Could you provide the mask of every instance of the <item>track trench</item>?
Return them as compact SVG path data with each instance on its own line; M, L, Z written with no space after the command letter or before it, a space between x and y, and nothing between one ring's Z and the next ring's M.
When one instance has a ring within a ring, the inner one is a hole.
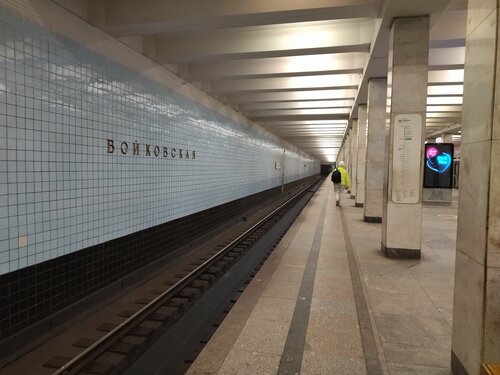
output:
M251 279L263 264L323 181L322 177L297 193L273 211L241 233L235 234L188 264L162 282L162 286L155 288L134 301L138 308L117 311L120 323L110 317L109 322L100 322L97 330L104 333L100 338L90 337L77 337L72 346L80 349L76 356L68 357L63 349L41 365L55 375L70 374L133 374L156 373L183 374L209 339Z

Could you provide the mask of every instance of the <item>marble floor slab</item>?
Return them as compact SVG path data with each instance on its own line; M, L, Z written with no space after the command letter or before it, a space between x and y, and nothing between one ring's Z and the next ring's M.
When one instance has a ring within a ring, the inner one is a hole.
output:
M358 299L363 295L371 322L383 375L451 375L450 362L456 227L457 195L455 191L453 206L423 206L423 221L422 258L418 260L402 260L385 258L380 250L381 224L362 222L363 209L354 207L354 200L344 196L342 209L335 206L331 184L326 183L305 209L243 294L189 370L187 374L283 374L282 362L297 360L287 357L286 346L291 341L289 336L298 320L307 319L304 340L300 344L301 364L295 374L367 375L366 350L360 320ZM311 295L304 295L301 286L311 277L307 274L315 239L320 239ZM296 306L308 302L307 314L297 319ZM350 236L349 241L344 240L342 214ZM353 282L353 272L357 272L362 284ZM322 233L318 233L318 226L322 227ZM357 267L352 267L353 258Z

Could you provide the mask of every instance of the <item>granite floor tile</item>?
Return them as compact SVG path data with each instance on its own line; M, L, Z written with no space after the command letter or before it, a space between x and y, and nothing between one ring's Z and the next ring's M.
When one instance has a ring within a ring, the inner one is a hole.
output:
M247 323L241 332L234 346L234 350L243 350L274 354L281 354L283 350L289 329L290 321L288 320L276 321L249 319Z
M411 316L420 317L430 317L440 319L441 315L427 294L416 284L414 290L410 290L406 293L398 291L392 291L384 289L375 288L369 285L367 289L370 296L371 306L374 312L379 314L383 313L404 315L409 320Z
M388 366L390 371L390 375L452 375L450 368L445 368L426 366L403 365L399 364L393 364L389 363Z
M252 319L261 320L276 321L278 322L283 321L291 321L294 312L296 301L289 299L282 299L276 298L262 297L254 308L252 312L250 318Z
M336 356L328 353L320 353L305 350L301 371L301 375L364 375L367 373L364 358L356 359Z
M354 301L343 300L338 298L334 299L323 299L313 298L311 306L311 312L323 312L332 314L337 315L347 315L357 317L357 312L356 307Z
M422 259L418 260L387 259L380 250L381 224L366 223L362 222L362 209L352 207L353 200L346 199L343 208L362 280L365 284L368 309L372 312L390 375L450 375L451 322L453 303L456 219L452 218L457 207L423 207ZM321 196L317 195L310 206L306 208L278 248L282 257L270 258L269 269L257 274L250 286L258 291L250 296L259 296L260 301L252 305L242 304L249 317L237 338L225 336L235 344L224 362L217 374L276 374L297 299L309 297L298 295L310 248L312 244L311 236L316 232ZM300 374L366 375L366 367L349 265L340 217L340 210L335 210L330 198L319 254L302 365ZM325 184L320 194L324 194L331 190L331 186ZM222 349L224 335L218 339Z
M224 362L223 366L217 374L220 375L257 375L255 374L264 375L276 375L281 358L281 354L273 354L256 351L240 350L233 350L228 356Z
M311 312L309 322L307 333L307 339L308 349L313 352L330 353L337 356L342 356L363 359L363 353L357 316L341 315L332 314L329 310L328 312Z
M426 348L410 346L399 343L386 343L384 346L384 352L387 362L411 365L416 366L427 366L445 368L449 366L451 362L451 352L450 348L443 349L435 348Z
M276 268L271 277L274 280L287 281L285 282L295 283L299 286L302 281L302 279L305 267L302 264L301 266L288 264L283 264Z
M300 286L299 282L295 282L276 280L272 279L268 284L262 294L263 297L276 298L282 298L295 300L297 299Z
M328 300L334 300L338 299L346 301L354 301L354 296L352 288L352 283L350 278L340 277L322 277L316 280L314 286L313 298Z
M395 314L375 314L375 318L380 336L381 336L383 343L399 344L416 348L428 349L432 348L441 349L450 349L451 341L451 327L441 318L427 318L418 316Z

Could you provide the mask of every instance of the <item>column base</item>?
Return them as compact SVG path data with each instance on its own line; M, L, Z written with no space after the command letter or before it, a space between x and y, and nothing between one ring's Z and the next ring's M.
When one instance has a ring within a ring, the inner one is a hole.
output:
M364 222L373 223L382 223L382 217L376 217L364 216L363 218Z
M412 249L396 248L392 248L386 247L382 242L381 248L384 255L389 258L413 259L420 259L421 257L421 250L419 249Z
M355 203L355 207L359 207L361 208L365 205L362 203Z
M451 366L452 374L455 375L469 375L467 371L464 367L461 362L452 350L451 353Z

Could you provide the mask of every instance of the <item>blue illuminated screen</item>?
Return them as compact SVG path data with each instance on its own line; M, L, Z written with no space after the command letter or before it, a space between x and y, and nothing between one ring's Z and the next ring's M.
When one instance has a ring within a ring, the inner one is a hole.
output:
M454 145L450 143L442 143L438 144L434 143L429 143L425 145L425 159L424 172L424 187L429 188L452 188L453 166Z

